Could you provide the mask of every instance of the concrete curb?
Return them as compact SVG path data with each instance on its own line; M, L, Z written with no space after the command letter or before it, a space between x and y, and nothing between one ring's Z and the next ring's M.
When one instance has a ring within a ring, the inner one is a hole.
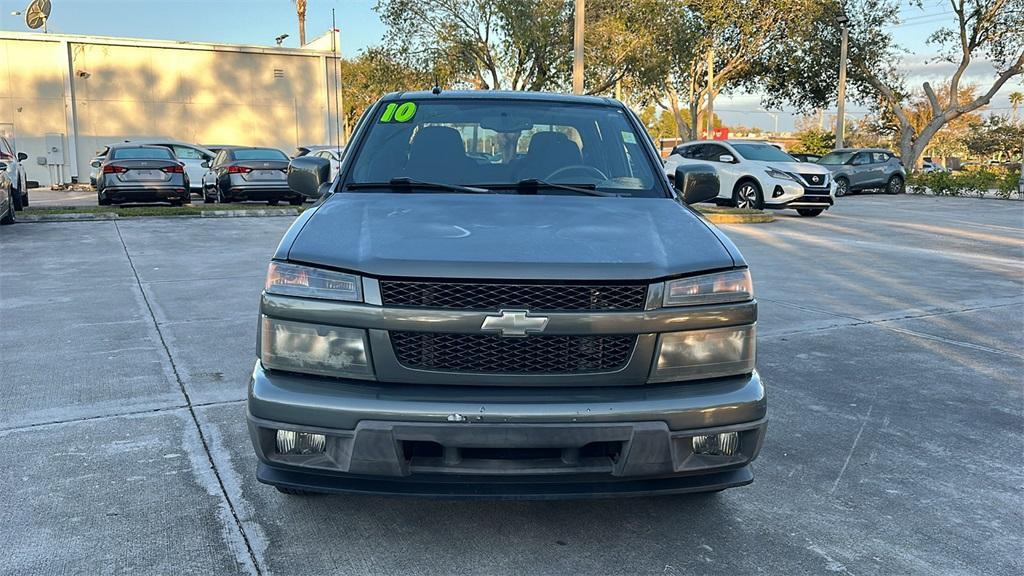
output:
M90 221L103 221L123 219L168 218L222 218L245 217L275 217L286 216L295 217L300 213L297 209L264 209L242 210L221 210L201 211L196 214L139 215L122 217L115 212L79 213L72 212L57 214L40 214L18 215L16 220L21 223L44 222Z
M50 222L73 221L97 221L114 220L119 219L119 215L114 212L99 212L97 213L77 213L55 214L39 214L17 215L17 222L23 223L34 222Z
M775 216L769 213L755 214L740 214L718 213L702 213L705 218L711 222L717 224L753 224L774 222Z
M263 209L241 210L212 210L200 212L200 217L207 218L253 217L291 216L297 216L299 213L298 209L293 208L289 209Z

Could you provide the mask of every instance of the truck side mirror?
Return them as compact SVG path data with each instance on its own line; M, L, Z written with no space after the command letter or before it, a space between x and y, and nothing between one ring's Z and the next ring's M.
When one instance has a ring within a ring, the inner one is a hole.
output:
M18 160L21 161L25 161L29 158L27 154L23 152L19 152L17 155Z
M687 205L708 201L717 197L720 189L720 182L716 170L711 165L693 164L676 166L673 185Z
M309 198L318 198L324 195L330 187L330 162L325 158L313 156L302 156L294 159L289 163L287 177L289 188L293 191Z

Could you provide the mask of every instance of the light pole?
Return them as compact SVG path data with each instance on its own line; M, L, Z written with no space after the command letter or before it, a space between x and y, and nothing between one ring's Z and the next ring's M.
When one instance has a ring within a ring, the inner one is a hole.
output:
M845 91L847 59L848 31L847 25L850 19L843 13L838 16L836 20L841 25L841 39L840 62L838 86L838 103L837 120L835 136L835 148L839 149L844 147L845 107Z
M759 110L769 115L773 119L774 123L774 129L773 134L778 134L778 114L770 111L762 107Z
M573 94L583 94L584 88L584 26L585 0L575 0L574 29L574 49L573 72Z

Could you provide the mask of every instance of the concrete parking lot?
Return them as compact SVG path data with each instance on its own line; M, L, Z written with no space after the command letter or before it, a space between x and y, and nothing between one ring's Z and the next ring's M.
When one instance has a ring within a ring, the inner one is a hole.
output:
M956 198L863 196L846 198L819 219L782 216L770 225L725 226L753 268L760 307L758 365L769 386L771 425L753 485L714 496L559 502L452 502L350 496L288 497L254 481L255 460L243 423L246 379L255 357L256 306L267 261L290 218L168 219L19 224L0 231L0 456L4 461L0 507L3 574L664 574L1022 574L1024 533L1024 203Z

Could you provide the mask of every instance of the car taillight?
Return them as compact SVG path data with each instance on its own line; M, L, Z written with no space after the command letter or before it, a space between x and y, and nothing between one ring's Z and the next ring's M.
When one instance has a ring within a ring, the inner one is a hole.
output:
M252 172L252 168L241 166L228 166L228 173L239 173L243 174Z
M110 165L105 165L103 168L103 173L122 173L127 172L127 168L122 166Z
M166 173L183 173L183 167L179 165L171 165L173 166L168 166L160 169Z

